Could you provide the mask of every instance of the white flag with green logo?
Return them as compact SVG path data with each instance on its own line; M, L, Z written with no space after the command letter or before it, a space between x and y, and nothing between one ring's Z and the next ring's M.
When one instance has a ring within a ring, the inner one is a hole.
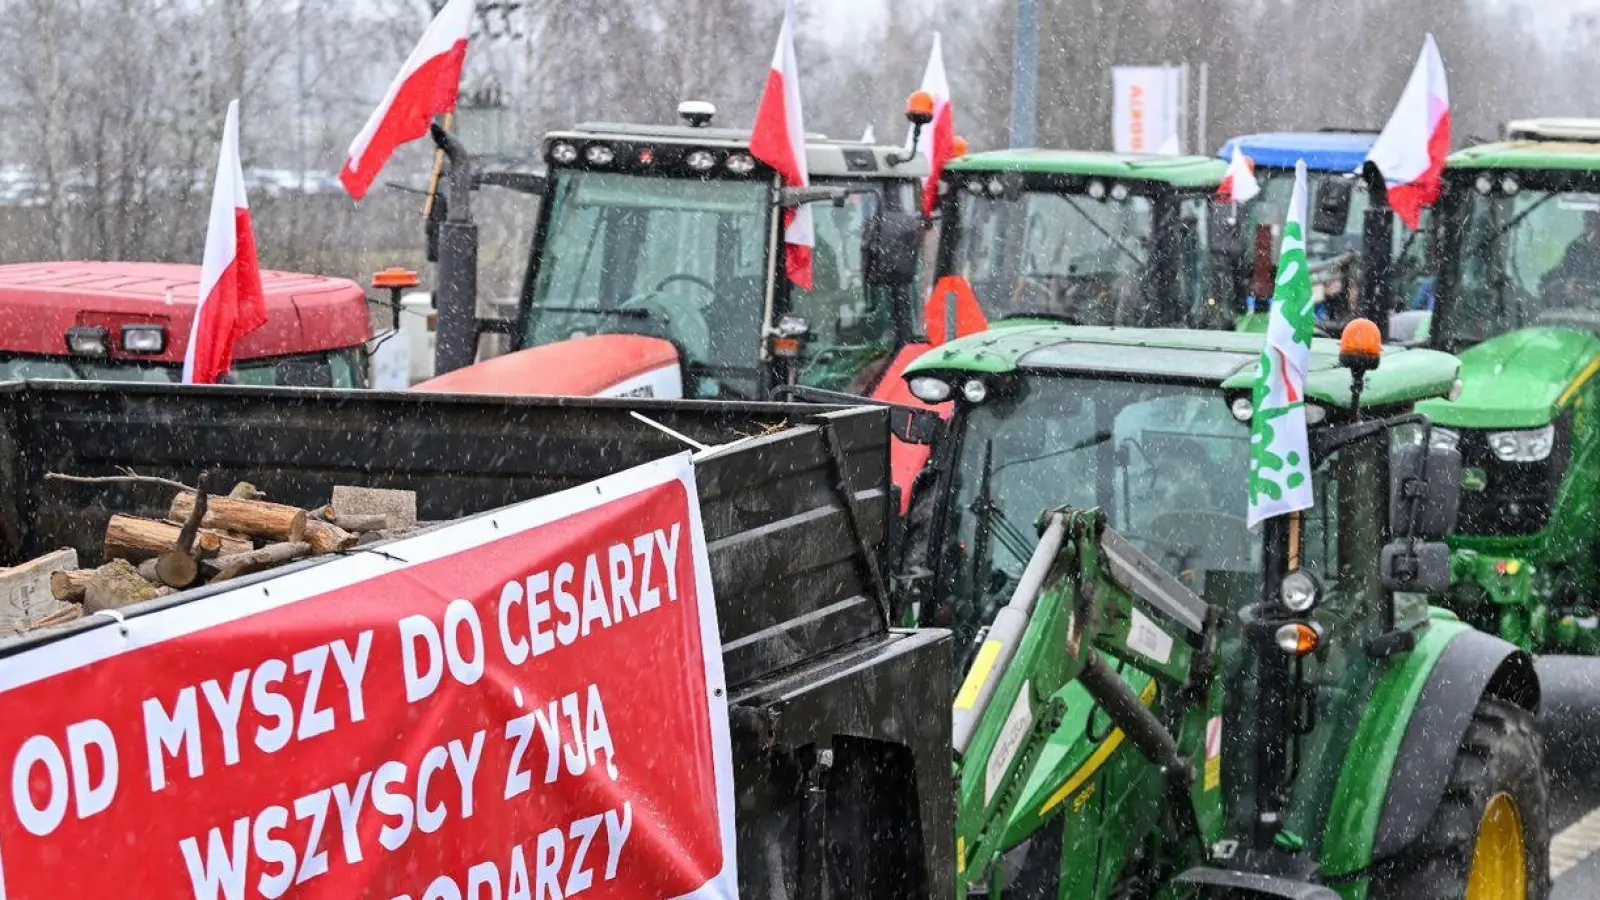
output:
M1248 524L1251 528L1268 518L1308 508L1314 504L1304 399L1304 389L1314 327L1314 303L1305 245L1307 198L1306 168L1303 160L1297 164L1295 184L1284 230L1267 334L1253 390L1250 456Z

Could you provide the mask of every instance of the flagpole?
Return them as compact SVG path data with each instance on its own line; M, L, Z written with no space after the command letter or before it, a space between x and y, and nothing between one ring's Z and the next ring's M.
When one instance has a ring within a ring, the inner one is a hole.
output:
M436 149L422 218L427 219L431 217L437 195L439 183L442 176L445 159L445 150L441 147ZM454 111L445 113L443 117L443 127L447 132L453 127Z
M1017 0L1016 30L1014 36L1011 108L1009 141L1011 148L1028 148L1036 145L1038 45L1038 0Z

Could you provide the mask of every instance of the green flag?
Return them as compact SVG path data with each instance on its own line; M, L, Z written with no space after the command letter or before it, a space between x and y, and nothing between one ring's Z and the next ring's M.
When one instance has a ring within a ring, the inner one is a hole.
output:
M1254 386L1251 430L1248 523L1251 528L1268 518L1313 506L1310 459L1304 401L1304 388L1314 327L1314 302L1305 245L1307 194L1306 168L1303 160L1296 165L1296 180L1285 224L1266 338Z

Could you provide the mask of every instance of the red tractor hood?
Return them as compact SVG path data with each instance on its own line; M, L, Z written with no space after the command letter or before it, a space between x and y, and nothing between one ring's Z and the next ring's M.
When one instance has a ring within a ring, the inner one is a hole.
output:
M580 337L518 351L442 375L415 385L412 390L441 393L607 397L681 398L683 394L682 373L677 351L671 343L663 339L637 335L611 334Z

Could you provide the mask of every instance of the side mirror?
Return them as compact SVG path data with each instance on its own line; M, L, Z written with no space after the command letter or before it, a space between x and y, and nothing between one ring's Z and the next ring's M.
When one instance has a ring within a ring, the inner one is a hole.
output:
M1414 446L1402 448L1391 468L1390 513L1390 533L1398 537L1409 533L1424 540L1437 540L1452 534L1456 525L1461 497L1462 458L1459 450L1453 447L1434 446L1427 449L1427 481L1421 481L1421 465L1425 448ZM1415 500L1414 521L1413 516L1413 496Z
M334 386L332 368L330 364L324 361L298 359L282 360L276 364L274 374L274 383L281 386L329 388Z
M1381 550L1381 580L1385 589L1398 592L1432 594L1443 594L1450 587L1450 552L1447 544L1431 542L1412 543L1402 539L1390 543Z
M1353 180L1340 177L1331 177L1321 181L1317 188L1315 208L1312 215L1311 229L1319 233L1329 235L1341 235L1346 232L1350 214L1353 190Z
M919 255L921 247L922 223L920 216L914 213L881 211L871 221L862 236L863 271L865 283L869 286L890 286L915 285L920 275Z
M1234 258L1242 258L1245 252L1244 215L1231 204L1213 202L1208 205L1208 237L1211 251L1216 254Z

